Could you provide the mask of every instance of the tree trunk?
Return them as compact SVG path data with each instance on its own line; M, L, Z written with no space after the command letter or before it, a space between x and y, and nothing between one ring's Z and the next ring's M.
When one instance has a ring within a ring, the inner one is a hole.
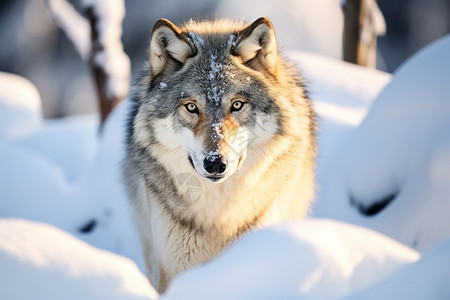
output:
M364 66L375 68L376 60L376 56L377 34L384 34L385 28L384 20L375 0L347 0L343 6L344 16L343 50L343 57L344 61L353 63Z
M344 16L344 22L343 45L343 59L348 62L358 64L358 49L360 33L360 18L361 4L362 0L347 0L343 6Z

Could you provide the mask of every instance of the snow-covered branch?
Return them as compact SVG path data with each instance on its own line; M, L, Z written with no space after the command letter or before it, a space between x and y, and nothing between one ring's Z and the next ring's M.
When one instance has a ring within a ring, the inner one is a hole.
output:
M91 52L90 41L90 33L89 22L78 13L72 5L65 0L45 0L45 3L52 18L66 34L73 44L83 60L87 60L90 50Z
M130 62L128 56L125 54L121 40L122 30L122 21L125 15L125 5L123 0L82 0L81 3L84 17L76 11L72 5L65 0L45 0L48 9L52 17L67 35L74 45L83 60L89 64L96 84L97 92L100 105L101 120L102 124L111 110L127 95L129 87L130 73Z

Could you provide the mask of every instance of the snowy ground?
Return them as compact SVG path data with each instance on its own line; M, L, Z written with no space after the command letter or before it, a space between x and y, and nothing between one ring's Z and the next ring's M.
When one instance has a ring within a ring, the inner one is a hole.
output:
M367 116L358 128L354 130L333 154L327 165L321 167L321 190L315 211L316 216L330 217L372 228L386 234L403 243L420 251L426 250L437 243L450 236L449 216L450 208L450 81L450 37L448 36L423 50L398 69L390 82L377 97Z
M2 299L44 299L48 300L57 299L75 300L114 299L145 299L156 298L157 294L148 283L146 278L132 261L107 251L97 249L52 226L18 219L0 219L0 260L2 267L0 274L0 295Z
M288 54L306 76L314 104L320 118L318 173L319 192L312 217L260 230L241 239L220 257L207 264L186 272L177 278L162 299L450 299L450 203L448 198L450 177L450 37L445 37L415 56L393 75L350 65L333 59L296 51ZM53 121L42 121L39 94L29 81L0 72L0 299L154 299L159 298L134 263L143 269L138 238L131 221L119 172L127 101L117 108L107 122L102 137L98 138L96 116L89 116Z

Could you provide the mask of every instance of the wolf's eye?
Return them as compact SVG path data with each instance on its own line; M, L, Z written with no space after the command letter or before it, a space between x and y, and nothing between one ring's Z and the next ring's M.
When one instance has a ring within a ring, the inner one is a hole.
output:
M199 112L199 111L197 107L194 103L190 102L190 103L185 104L185 106L188 112L193 113L194 113L198 114Z
M236 111L237 111L241 110L244 105L244 102L240 101L234 101L231 106L231 112Z

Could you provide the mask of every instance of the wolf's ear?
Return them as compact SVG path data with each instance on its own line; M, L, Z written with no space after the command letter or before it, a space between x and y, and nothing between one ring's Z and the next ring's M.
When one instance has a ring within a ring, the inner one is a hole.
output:
M231 54L240 57L243 63L258 71L265 69L274 74L276 67L278 54L277 53L277 47L274 29L270 20L264 17L261 17L248 26L237 33L238 39L235 46L231 50Z
M155 24L152 31L149 53L150 57L150 65L152 74L152 78L164 71L173 72L181 68L188 58L195 55L197 51L195 47L188 39L186 33L182 32L179 28L169 21L165 19L160 19Z

